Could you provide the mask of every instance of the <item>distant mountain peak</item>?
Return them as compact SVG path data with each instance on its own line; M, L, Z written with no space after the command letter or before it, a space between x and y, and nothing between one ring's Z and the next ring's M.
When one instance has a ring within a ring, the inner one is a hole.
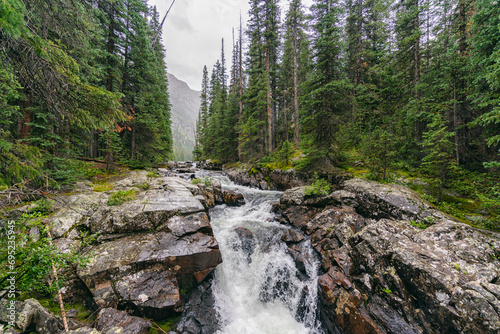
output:
M171 112L172 116L172 129L174 144L174 152L176 160L192 160L192 152L195 142L195 134L196 122L200 107L200 98L201 92L191 89L186 82L179 79L171 73L167 73L168 83L168 89L172 108Z

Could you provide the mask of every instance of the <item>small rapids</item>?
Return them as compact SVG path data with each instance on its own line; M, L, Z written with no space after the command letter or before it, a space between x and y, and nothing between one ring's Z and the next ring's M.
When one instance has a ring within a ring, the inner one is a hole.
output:
M217 334L307 334L316 334L323 333L317 317L317 284L319 261L312 251L310 241L299 243L300 253L305 259L303 269L299 270L286 245L281 239L284 231L289 228L276 222L271 211L272 203L278 201L281 193L273 191L264 191L236 185L221 175L210 175L220 179L224 190L234 190L244 195L246 204L240 207L217 206L210 211L212 228L219 245L223 261L215 270L212 288L221 329Z

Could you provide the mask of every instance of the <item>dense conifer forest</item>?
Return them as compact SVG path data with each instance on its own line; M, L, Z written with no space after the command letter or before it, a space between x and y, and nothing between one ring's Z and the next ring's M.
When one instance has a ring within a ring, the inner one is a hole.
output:
M172 157L172 138L170 126L170 109L159 13L144 0L120 0L112 1L90 0L39 0L2 0L0 4L0 188L20 184L35 186L69 183L86 167L74 158L87 158L105 161L108 168L118 161L133 166L139 166L163 162Z
M392 178L420 175L429 180L435 189L432 201L441 203L444 188L459 190L462 195L481 197L491 205L483 213L495 206L494 215L498 215L498 156L500 109L500 7L497 0L315 0L311 8L305 8L301 1L251 0L247 30L240 29L233 44L232 65L228 71L224 52L210 73L204 67L202 79L202 100L197 129L197 144L194 154L200 159L213 159L223 162L242 162L268 168L295 168L309 170L339 167L382 181Z

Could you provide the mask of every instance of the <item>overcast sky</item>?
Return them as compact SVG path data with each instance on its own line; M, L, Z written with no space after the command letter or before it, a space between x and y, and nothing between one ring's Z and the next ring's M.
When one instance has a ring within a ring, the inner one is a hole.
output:
M203 66L206 65L210 74L215 61L220 58L221 48L221 39L224 38L225 48L225 55L229 68L231 59L232 39L232 30L234 26L236 37L238 32L240 11L243 18L243 25L245 29L249 8L249 0L176 0L163 26L163 42L166 48L166 59L168 72L174 75L181 80L187 82L192 89L200 90ZM156 5L162 19L173 0L149 0L148 2L151 6ZM288 6L289 0L281 0L282 8ZM303 0L304 5L309 5L313 0ZM282 12L282 18L286 14Z

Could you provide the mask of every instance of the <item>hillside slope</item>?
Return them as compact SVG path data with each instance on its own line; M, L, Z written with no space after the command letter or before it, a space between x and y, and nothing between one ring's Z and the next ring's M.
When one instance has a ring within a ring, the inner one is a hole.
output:
M200 106L200 92L192 89L184 82L168 72L168 89L170 97L170 101L172 106L172 129L174 144L174 152L176 160L192 160L192 151L194 147L195 139L195 131L196 121Z

